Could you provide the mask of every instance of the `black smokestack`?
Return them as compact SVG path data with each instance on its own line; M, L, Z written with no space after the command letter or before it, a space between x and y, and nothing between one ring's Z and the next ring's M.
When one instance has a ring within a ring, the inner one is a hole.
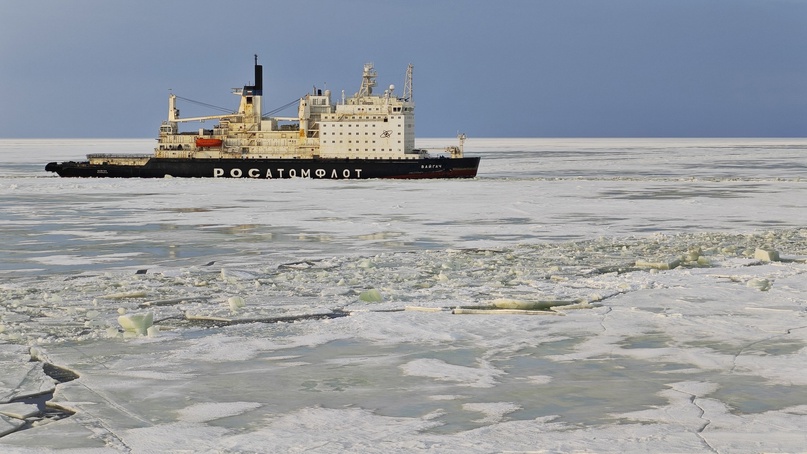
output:
M254 78L255 78L254 93L256 95L262 96L262 65L258 65L257 60L257 55L255 55Z

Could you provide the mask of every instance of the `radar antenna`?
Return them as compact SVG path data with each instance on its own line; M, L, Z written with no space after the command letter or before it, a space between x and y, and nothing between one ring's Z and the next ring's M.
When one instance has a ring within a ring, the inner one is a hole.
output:
M376 79L377 73L374 69L373 63L366 63L364 67L361 87L357 97L361 97L368 96L372 95L372 89L376 84Z
M402 96L404 100L413 102L413 87L412 83L413 73L413 64L410 63L407 68L406 75L403 92Z

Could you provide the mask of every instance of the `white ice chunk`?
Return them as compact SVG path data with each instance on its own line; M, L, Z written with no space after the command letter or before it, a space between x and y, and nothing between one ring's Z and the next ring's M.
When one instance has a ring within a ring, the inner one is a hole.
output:
M358 268L374 268L375 266L373 262L369 259L365 259L360 261L357 265Z
M689 249L685 256L685 260L691 262L696 262L702 255L702 251L701 247L697 246L699 247L694 247Z
M129 292L121 292L104 295L99 298L106 299L118 299L139 298L143 298L147 296L147 292L143 291L133 291Z
M754 254L754 258L765 262L776 261L780 261L779 252L773 249L767 248L757 248Z
M9 417L23 420L32 416L39 414L39 410L36 404L27 404L19 402L0 404L0 414L5 415Z
M243 281L255 280L257 276L255 274L245 271L240 270L226 269L222 268L221 273L220 271L221 278L224 282L232 284L236 284Z
M530 310L518 309L486 309L464 308L456 308L452 310L452 314L463 315L463 314L482 315L501 315L505 314L510 315L551 315L556 316L565 314L555 311Z
M25 421L15 418L10 417L0 414L0 438L19 429L25 422Z
M380 292L376 289L370 289L363 292L359 295L359 300L366 302L382 302L382 296Z
M411 306L405 306L404 309L405 311L428 312L440 312L444 311L444 309L439 307L433 307Z
M146 335L148 328L152 326L153 322L153 311L140 314L132 314L122 315L118 317L118 322L125 331L139 335Z
M17 355L1 354L0 360L0 402L8 402L12 400L41 394L54 391L55 387L54 380L44 373L41 362L30 362L30 355Z
M62 296L45 293L43 296L44 301L54 304L59 304L63 302Z
M238 296L235 296L228 298L228 304L232 312L236 312L239 308L245 307L245 301L242 297Z
M491 403L469 403L463 404L462 408L471 411L480 412L486 415L484 418L473 421L475 422L489 424L496 423L502 420L505 415L521 409L522 407L516 404L508 402L499 403L493 402Z
M578 301L548 299L542 300L533 300L529 301L503 298L493 300L492 304L494 307L504 309L510 309L533 310L547 309L554 306L561 306L570 305L575 303Z
M750 288L754 288L761 291L766 291L770 289L772 284L771 284L770 280L763 278L751 278L745 285Z
M680 266L681 262L680 258L670 258L656 261L640 260L635 261L635 266L639 268L646 268L662 270L668 270L676 268Z

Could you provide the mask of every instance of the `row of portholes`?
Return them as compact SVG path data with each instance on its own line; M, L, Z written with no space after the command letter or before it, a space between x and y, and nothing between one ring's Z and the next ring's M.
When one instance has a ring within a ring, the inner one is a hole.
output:
M351 140L348 140L347 143L361 143L361 141L360 140L356 140L355 142ZM336 140L333 140L330 142L334 144L337 143L337 141ZM365 144L370 143L369 141L365 140L364 142ZM339 139L338 143L343 143L343 141ZM401 140L398 140L397 143L401 144ZM323 143L327 143L327 140L324 140ZM373 140L372 143L376 143L377 142Z
M355 125L357 128L362 127L366 128L366 127L370 126L374 128L377 127L377 123L357 123ZM353 127L354 123L338 123L338 125L340 128L345 126L345 124L349 127ZM336 127L337 123L327 123L321 123L323 127L329 127L331 126ZM398 124L399 129L403 124ZM384 127L388 127L390 125L384 125Z
M322 133L323 137L324 135L328 135L329 133L323 131ZM389 135L383 135L379 137L385 138L390 136ZM361 135L361 133L357 132L354 134L357 136ZM370 134L366 131L363 135L367 136ZM333 135L337 135L338 134L334 132L329 134ZM344 134L341 132L339 132L338 135L342 136ZM348 131L347 135L352 135L352 133ZM397 135L402 135L402 133L398 131ZM374 132L373 137L377 136ZM387 133L391 133L391 131L386 131Z

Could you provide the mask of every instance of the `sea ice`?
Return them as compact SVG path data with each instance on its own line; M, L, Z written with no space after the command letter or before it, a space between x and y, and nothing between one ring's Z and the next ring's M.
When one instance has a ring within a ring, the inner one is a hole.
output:
M780 259L778 251L772 249L766 248L758 248L755 250L754 257L755 259L768 262L773 261L779 261Z
M27 404L19 402L0 404L0 414L13 418L24 420L25 419L38 414L39 410L37 406L33 404Z
M469 403L463 404L462 408L468 410L482 413L486 415L486 416L473 422L488 424L500 422L507 414L522 409L518 404L508 402L496 403L485 402L487 403Z
M2 414L0 414L0 438L15 431L25 424L25 421L23 421L18 418L12 417Z
M533 300L529 301L504 298L499 298L492 301L492 306L503 309L541 310L548 309L552 307L563 306L567 306L575 303L578 301L570 300L554 300L550 298Z
M14 400L53 392L55 388L55 381L45 374L42 367L42 363L31 361L30 355L26 354L23 359L21 355L14 359L3 353L0 359L3 371L0 375L0 403L10 402ZM5 344L0 344L0 350L6 350L9 346Z
M761 291L766 291L770 289L772 284L769 279L761 278L753 278L748 280L746 284L748 287L757 289Z
M2 438L3 452L70 449L85 452L139 452L189 449L228 451L276 451L453 452L551 451L556 452L795 452L807 447L807 384L805 380L807 213L796 200L804 200L804 140L477 140L465 151L484 154L480 178L464 181L419 181L77 180L41 177L40 156L64 152L66 160L85 153L88 141L19 142L2 156L30 167L24 172L0 168L0 223L5 246L0 249L0 395L3 403L56 391L50 403L78 411L74 416L11 433ZM495 301L516 307L571 302L575 305L551 307L566 316L452 316L449 308L489 309ZM43 372L43 361L73 370L79 378L59 385ZM89 141L97 150L150 147L148 141ZM232 315L230 297L250 302ZM368 289L377 291L379 298L360 298Z
M679 257L665 259L652 261L644 260L640 259L635 262L635 266L639 268L648 268L660 270L668 270L673 269L681 265L681 261Z
M383 300L382 296L379 290L375 289L371 289L363 291L359 294L359 299L360 301L373 303L380 302Z
M465 386L474 387L493 387L498 376L504 373L487 365L482 365L482 367L472 367L449 364L443 361L435 359L419 359L408 362L400 367L406 375L428 377L443 381L451 381L461 383Z
M145 313L133 314L129 314L121 315L117 318L118 322L125 332L137 335L144 335L148 334L148 330L153 324L154 313L150 311Z
M241 414L254 409L259 408L261 404L254 402L233 402L223 403L212 402L208 403L199 403L183 409L178 412L180 420L189 422L200 423Z
M246 304L244 299L239 296L234 296L228 298L227 302L230 309L234 314L236 312L241 308L245 307Z

